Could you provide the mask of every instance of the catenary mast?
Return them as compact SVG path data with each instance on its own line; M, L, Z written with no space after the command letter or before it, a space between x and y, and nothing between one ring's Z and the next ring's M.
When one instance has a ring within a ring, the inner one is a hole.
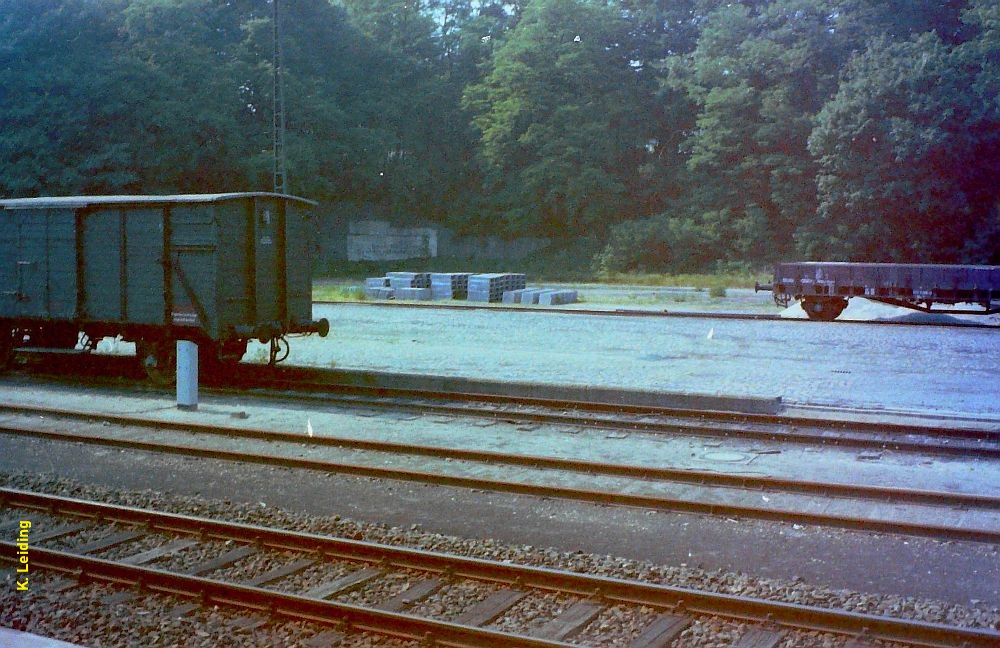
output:
M288 192L285 157L285 116L282 51L281 36L279 24L279 0L272 0L273 72L273 86L272 90L273 108L273 124L272 128L273 146L273 192L284 194Z

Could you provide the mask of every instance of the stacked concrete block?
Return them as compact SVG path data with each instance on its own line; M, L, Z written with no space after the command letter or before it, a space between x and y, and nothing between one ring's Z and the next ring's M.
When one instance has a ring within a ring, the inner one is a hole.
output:
M466 299L468 292L468 284L471 273L430 273L430 283L433 299Z
M389 280L389 284L393 289L408 288L430 288L430 273L400 272L388 272L386 276Z
M364 286L364 292L365 296L371 299L392 299L392 291L388 277L376 277L374 278L366 278Z
M525 291L522 289L518 289L516 290L512 290L504 291L501 299L502 303L509 304L515 304L521 302L521 294Z
M395 298L403 300L418 300L423 301L432 299L432 290L428 287L402 287L400 288L395 288Z
M533 288L531 289L525 289L521 291L519 304L535 304L539 303L539 295L545 292L547 292L546 289Z
M524 289L526 279L524 274L508 273L489 273L469 276L468 291L468 300L473 301L499 302L503 299L503 292Z
M393 299L395 291L392 287L370 287L366 286L364 289L364 293L368 298L375 299Z
M573 290L551 290L538 293L538 303L541 305L558 305L574 303L577 301L577 291Z

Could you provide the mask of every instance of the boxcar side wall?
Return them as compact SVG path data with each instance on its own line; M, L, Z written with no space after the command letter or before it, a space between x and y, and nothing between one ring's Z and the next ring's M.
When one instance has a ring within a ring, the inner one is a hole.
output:
M34 346L65 346L73 342L77 328L93 338L118 335L151 348L175 338L235 345L253 337L266 341L290 332L321 331L325 334L326 322L311 321L311 266L313 233L306 202L268 194L231 194L200 200L185 196L141 197L73 197L12 200L0 206L0 325L26 331Z
M164 319L163 266L161 261L163 244L162 230L163 226L162 210L149 208L137 209L106 208L80 211L80 267L82 271L82 281L79 287L81 310L76 319L87 321L127 323L131 325L162 326Z
M218 222L215 206L177 204L171 207L169 213L170 232L169 263L171 269L169 326L200 329L212 339L217 339L219 334L218 283L221 279L218 272Z
M0 212L0 319L74 319L77 309L76 293L77 277L75 217L73 209L36 209Z

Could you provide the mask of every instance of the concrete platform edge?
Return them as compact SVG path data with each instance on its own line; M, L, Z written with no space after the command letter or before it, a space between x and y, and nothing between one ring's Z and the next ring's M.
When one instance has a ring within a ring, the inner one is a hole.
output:
M551 400L560 400L631 406L721 411L773 415L783 411L782 396L739 396L673 392L664 392L578 385L562 385L522 382L501 382L459 377L419 374L373 372L358 370L333 369L325 371L333 380L349 386L426 391L439 391Z

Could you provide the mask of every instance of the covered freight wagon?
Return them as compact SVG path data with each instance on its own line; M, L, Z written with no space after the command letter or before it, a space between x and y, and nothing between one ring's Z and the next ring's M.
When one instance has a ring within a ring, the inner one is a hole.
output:
M786 262L776 264L773 285L757 287L772 291L776 303L784 308L793 300L801 300L803 309L811 319L833 320L844 310L850 297L860 297L931 313L935 304L962 304L977 305L982 310L968 309L947 311L953 313L989 314L1000 312L1000 266L966 265L833 262Z
M172 373L174 341L185 338L199 343L203 359L238 362L252 338L271 345L271 361L278 359L286 334L315 332L327 335L327 320L311 320L312 201L289 195L257 192L192 195L47 197L0 200L0 363L9 360L13 348L23 346L90 350L102 337L117 336L136 343L137 355L153 377Z

